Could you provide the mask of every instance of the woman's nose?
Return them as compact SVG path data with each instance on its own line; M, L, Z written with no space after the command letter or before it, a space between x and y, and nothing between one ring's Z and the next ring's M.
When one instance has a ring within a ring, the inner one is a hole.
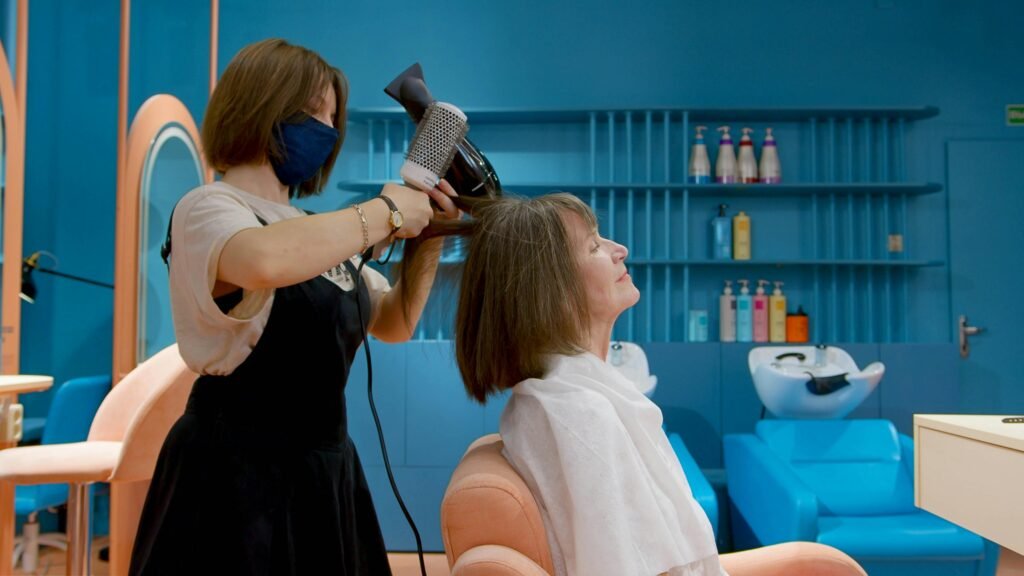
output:
M628 255L629 251L627 247L621 244L613 243L614 247L613 253L618 261L622 261L626 259Z

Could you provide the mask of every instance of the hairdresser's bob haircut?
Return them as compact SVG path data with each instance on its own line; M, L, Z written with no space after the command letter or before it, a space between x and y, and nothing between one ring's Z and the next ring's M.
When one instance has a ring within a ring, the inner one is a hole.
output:
M208 164L221 174L231 167L246 164L259 164L272 160L283 160L282 151L273 136L281 123L297 121L309 116L312 108L317 107L326 89L331 88L335 91L337 106L334 124L340 136L327 160L315 176L299 185L296 194L299 198L319 193L327 182L344 139L346 123L347 81L341 71L332 67L318 54L308 49L290 44L280 39L268 39L248 45L238 52L228 65L210 99L203 123L201 136Z
M462 275L456 322L455 346L458 363L468 394L481 403L491 394L507 389L528 378L542 377L546 371L546 356L553 354L574 354L586 349L589 311L574 247L565 224L567 215L575 214L596 231L596 219L590 208L575 196L567 193L556 193L533 198L505 197L473 210L475 222Z

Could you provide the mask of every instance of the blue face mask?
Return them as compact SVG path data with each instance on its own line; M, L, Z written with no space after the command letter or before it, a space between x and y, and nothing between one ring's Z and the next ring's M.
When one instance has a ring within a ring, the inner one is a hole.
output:
M272 166L280 182L290 187L298 185L312 178L323 166L339 138L339 133L335 128L326 125L312 117L298 123L280 123L274 137L284 157L281 161L271 160Z

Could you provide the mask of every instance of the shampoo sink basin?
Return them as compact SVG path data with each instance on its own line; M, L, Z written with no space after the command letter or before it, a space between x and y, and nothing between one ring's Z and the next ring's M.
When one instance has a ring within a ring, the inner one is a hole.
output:
M613 341L610 345L608 357L608 362L622 373L625 377L636 385L637 389L648 397L652 396L657 384L657 377L650 374L647 358L643 349L635 343L622 341Z
M885 371L883 363L875 362L861 370L843 349L826 346L772 346L754 348L749 352L748 361L756 390L765 408L778 418L793 419L842 419L863 402L877 386Z

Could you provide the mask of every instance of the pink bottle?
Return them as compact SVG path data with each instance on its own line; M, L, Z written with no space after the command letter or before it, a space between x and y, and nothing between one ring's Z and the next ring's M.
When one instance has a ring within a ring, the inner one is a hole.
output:
M753 338L754 342L768 342L769 338L769 298L765 293L764 286L770 283L766 280L758 280L758 285L755 296L753 298Z

